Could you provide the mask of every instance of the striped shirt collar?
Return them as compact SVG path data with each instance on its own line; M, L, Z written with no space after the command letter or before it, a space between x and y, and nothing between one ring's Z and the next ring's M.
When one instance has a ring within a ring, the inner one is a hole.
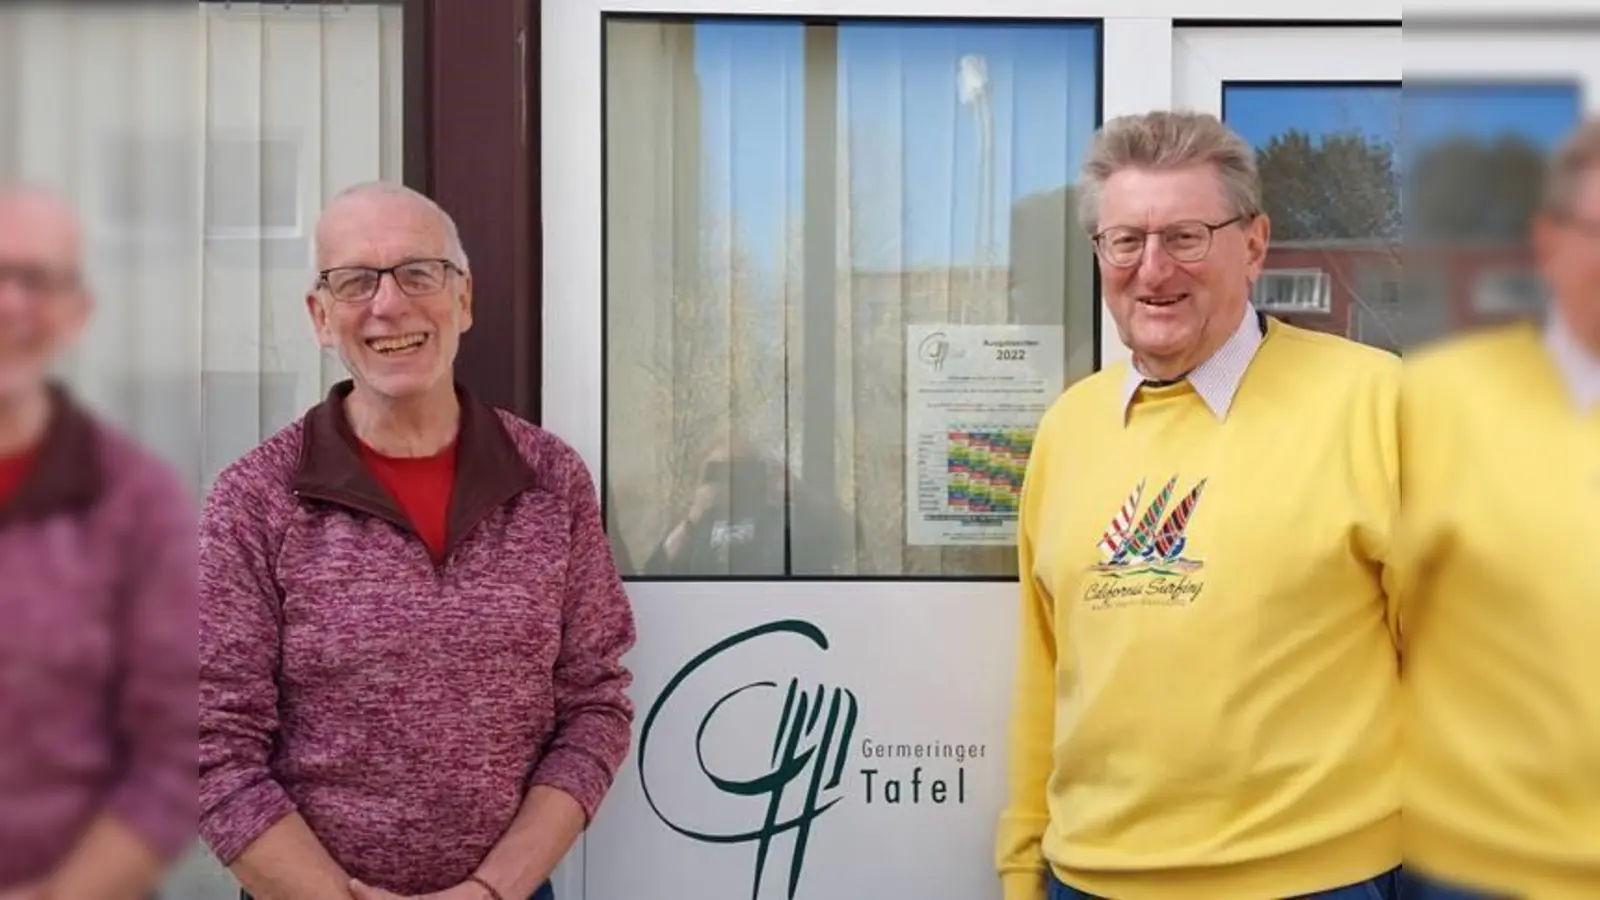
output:
M1248 306L1239 326L1219 350L1184 377L1218 420L1225 420L1247 369L1262 343L1267 326L1266 317ZM1133 399L1146 380L1130 360L1122 388L1121 407L1125 419Z
M1583 346L1552 304L1544 329L1544 343L1571 396L1582 412L1592 412L1600 407L1600 358Z

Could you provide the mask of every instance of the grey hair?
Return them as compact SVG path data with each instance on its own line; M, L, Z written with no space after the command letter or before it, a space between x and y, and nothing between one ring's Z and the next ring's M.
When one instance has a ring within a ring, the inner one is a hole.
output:
M1261 212L1261 184L1254 153L1250 145L1215 116L1201 112L1160 110L1148 113L1118 117L1107 122L1094 137L1081 170L1077 192L1080 225L1091 234L1098 230L1099 208L1103 185L1116 173L1126 169L1169 170L1209 164L1217 171L1226 201L1235 215L1250 216Z
M373 195L409 198L425 206L438 217L446 242L446 257L464 272L469 271L469 262L454 220L437 202L417 190L399 183L383 181L372 181L357 184L344 188L328 201L324 208L323 216L341 201L352 197ZM320 270L321 248L321 217L319 217L310 251L312 271Z
M1585 178L1600 167L1600 118L1588 118L1562 142L1547 164L1542 201L1542 209L1549 215L1563 216L1572 214L1574 200Z

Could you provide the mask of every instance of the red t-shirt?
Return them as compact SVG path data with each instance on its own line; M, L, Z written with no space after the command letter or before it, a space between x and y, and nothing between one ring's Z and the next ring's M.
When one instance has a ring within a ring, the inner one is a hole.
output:
M9 502L30 470L37 454L37 448L31 448L23 452L6 456L0 456L0 508Z
M429 550L435 561L444 559L448 513L455 475L456 443L452 443L441 452L432 456L399 458L386 456L361 443L360 448L363 460L376 479L396 501Z

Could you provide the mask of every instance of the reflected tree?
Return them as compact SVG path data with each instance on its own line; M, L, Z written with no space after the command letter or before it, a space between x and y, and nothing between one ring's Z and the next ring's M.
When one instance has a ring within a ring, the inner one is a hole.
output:
M1406 208L1407 238L1416 240L1437 241L1494 241L1517 242L1524 240L1540 199L1545 159L1538 147L1522 138L1510 134L1492 142L1462 136L1420 146L1408 165Z
M1352 338L1393 349L1400 345L1403 327L1398 288L1402 280L1399 247L1402 235L1401 174L1394 141L1380 139L1356 128L1315 135L1299 130L1284 131L1257 149L1257 162L1263 185L1263 206L1272 220L1273 242L1327 243L1326 251L1338 244L1347 256L1337 262L1330 258L1326 268L1335 280L1335 288L1351 298L1350 322L1333 325ZM1315 315L1291 320L1308 328L1328 328L1326 317Z
M1401 221L1399 174L1393 144L1353 131L1313 136L1303 131L1290 130L1275 136L1256 152L1263 188L1263 204L1272 221L1274 240L1291 241L1358 239L1399 240Z

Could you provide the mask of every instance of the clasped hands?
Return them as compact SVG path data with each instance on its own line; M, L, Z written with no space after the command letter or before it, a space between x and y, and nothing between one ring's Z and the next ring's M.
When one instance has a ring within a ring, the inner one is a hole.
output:
M467 882L442 891L421 895L408 896L395 894L388 891L365 884L357 880L352 880L350 887L352 900L494 900L488 891L478 884ZM0 900L7 900L3 896Z
M351 900L494 900L481 885L469 882L438 892L408 897L400 895L353 880L350 885ZM0 900L45 900L49 895L44 885L30 885L16 888L0 888Z

